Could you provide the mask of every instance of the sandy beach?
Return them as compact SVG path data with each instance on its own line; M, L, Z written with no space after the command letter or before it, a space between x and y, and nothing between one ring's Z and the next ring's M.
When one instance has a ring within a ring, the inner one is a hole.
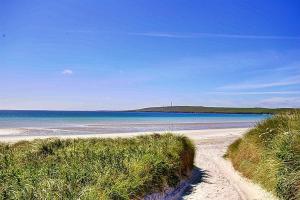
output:
M190 188L183 197L183 199L190 200L207 200L211 199L224 200L250 200L255 199L257 200L276 199L274 196L266 192L259 186L240 176L240 174L234 170L230 162L226 160L222 157L224 154L228 145L247 131L247 128L233 128L229 129L219 129L197 130L182 131L174 132L176 134L182 134L187 136L195 142L197 149L195 165L201 173L196 173L198 174L192 177L193 181ZM29 140L53 137L54 136L26 136L26 131L21 129L0 129L0 142L15 142L23 140ZM80 135L61 135L60 138L71 138L112 137L130 137L145 134L150 134L153 132L139 132L135 133L124 133L102 134ZM23 131L24 136L21 136Z
M148 134L153 134L153 131L143 132L139 132L119 133L97 134L72 134L52 135L51 134L47 135L27 135L27 129L20 129L15 128L11 129L0 129L0 142L15 142L23 140L27 140L42 139L54 137L65 138L88 138L97 137L101 138L110 137L129 137ZM229 128L225 129L218 129L196 130L191 130L175 131L171 132L177 134L182 134L187 136L195 141L201 140L226 138L229 137L237 137L241 135L241 133L247 130L247 128ZM165 133L165 131L157 131L154 133Z
M257 0L227 1L210 0L168 1L153 0L149 1L79 1L63 0L23 1L3 0L0 6L0 199L94 199L113 200L117 199L170 200L251 200L300 199L300 24L300 1L261 1Z

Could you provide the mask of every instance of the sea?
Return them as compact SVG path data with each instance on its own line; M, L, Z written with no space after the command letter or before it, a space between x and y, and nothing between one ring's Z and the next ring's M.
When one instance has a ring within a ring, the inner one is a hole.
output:
M155 112L130 112L108 111L13 111L0 111L0 129L21 129L25 130L26 135L67 135L90 134L126 133L130 132L169 131L192 130L226 128L235 128L252 127L260 121L271 116L267 114L237 114L203 113L177 113ZM5 137L5 135L1 135L1 137Z

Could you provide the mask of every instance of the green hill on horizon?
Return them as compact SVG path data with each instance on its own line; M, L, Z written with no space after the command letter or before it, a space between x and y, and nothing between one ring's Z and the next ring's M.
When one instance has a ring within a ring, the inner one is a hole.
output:
M220 113L241 114L273 114L282 112L286 112L294 110L300 110L299 108L262 108L258 107L248 108L244 108L224 107L214 107L194 106L168 106L164 107L151 107L133 110L131 111L136 112L174 112L195 113Z

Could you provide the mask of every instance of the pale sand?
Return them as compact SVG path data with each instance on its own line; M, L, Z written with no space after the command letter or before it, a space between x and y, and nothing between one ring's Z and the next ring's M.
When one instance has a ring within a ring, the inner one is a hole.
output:
M224 129L211 131L214 135L209 138L197 140L196 141L197 148L195 164L198 167L201 174L194 178L195 180L191 190L182 198L189 200L233 200L272 200L277 199L271 194L265 191L258 185L243 177L236 171L234 169L230 161L226 160L222 157L226 151L227 147L236 139L240 137L245 133L247 129Z
M9 135L19 134L23 132L24 132L24 130L15 128L7 128L3 129L0 129L0 136L4 136ZM0 140L1 142L1 138Z
M187 136L193 140L197 147L195 164L199 169L197 175L193 177L194 182L191 189L183 197L183 199L192 200L255 200L266 200L277 199L272 195L265 191L259 186L240 176L238 172L234 170L230 162L222 158L228 145L247 131L247 128L232 128L230 129L220 129L198 130L179 131L175 132ZM29 140L53 137L54 136L14 136L14 134L20 135L25 130L17 129L0 129L0 142L16 142L22 140ZM151 134L154 132L140 132L136 133L126 133L104 134L78 135L61 135L60 138L88 138L97 137L101 138L106 137L128 137L146 134Z
M59 135L34 135L34 136L26 134L27 129L0 129L0 142L15 142L23 140L45 139L46 138L57 137L66 139L67 138L94 138L92 137L100 138L104 138L108 137L112 138L117 137L131 137L141 135L153 134L154 132L143 132L123 133L119 133L97 134L83 134L71 135L65 134ZM194 140L211 139L228 137L233 136L240 136L242 131L248 130L245 128L232 128L228 129L219 129L197 130L191 130L175 131L171 133L175 133L185 135ZM164 131L156 131L155 133L167 133Z

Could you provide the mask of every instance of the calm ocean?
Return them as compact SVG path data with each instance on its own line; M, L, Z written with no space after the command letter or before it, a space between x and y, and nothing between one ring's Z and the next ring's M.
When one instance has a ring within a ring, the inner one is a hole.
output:
M32 135L45 135L49 134L53 135L66 134L86 134L97 133L101 134L106 133L134 132L147 131L165 131L188 130L206 129L215 128L249 127L250 127L256 124L257 122L270 116L271 115L257 114L230 114L196 113L171 113L149 112L130 112L94 111L0 111L0 128L22 128L27 130L25 134Z

